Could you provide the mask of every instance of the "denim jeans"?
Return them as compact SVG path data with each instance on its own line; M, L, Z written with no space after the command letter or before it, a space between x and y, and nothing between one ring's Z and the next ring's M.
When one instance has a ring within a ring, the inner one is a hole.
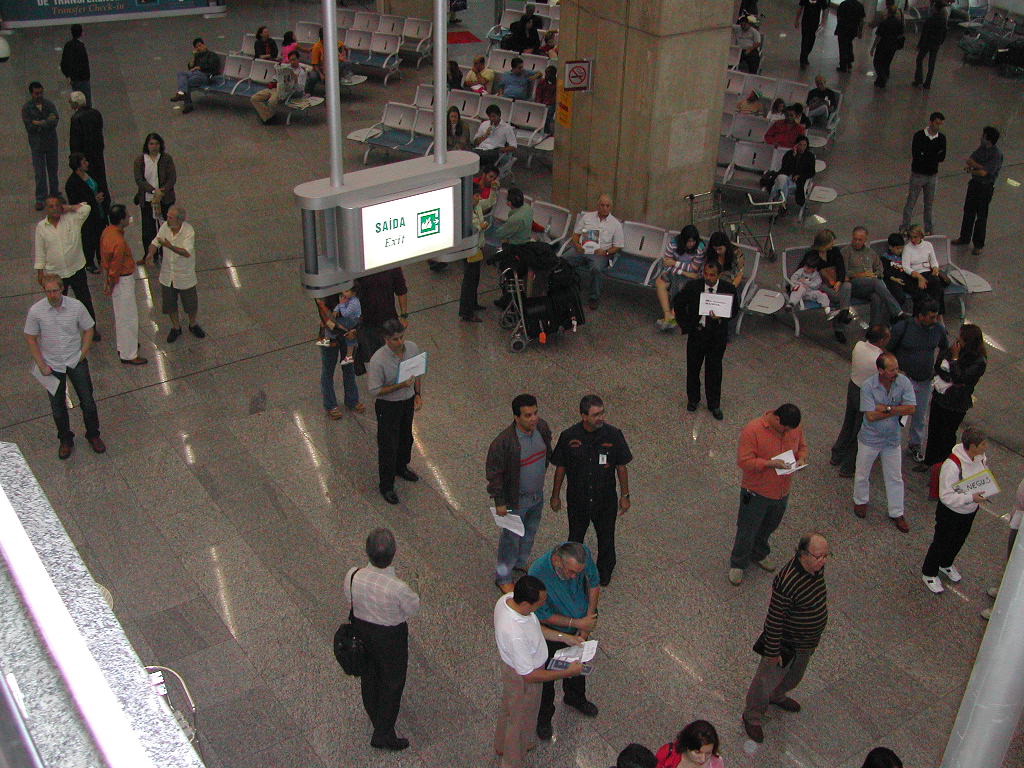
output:
M610 267L610 258L593 254L586 254L571 246L564 255L567 262L575 268L578 273L589 272L590 279L589 300L597 302L600 298L604 274Z
M49 396L51 410L57 429L60 442L71 442L75 436L70 427L70 422L66 399L67 380L70 380L78 397L86 428L86 438L98 437L100 433L97 408L93 396L93 388L89 371L88 360L80 360L74 368L68 367L65 372L54 371L53 374L60 382L55 394Z
M521 537L502 527L499 536L496 565L496 580L502 584L513 583L512 573L513 567L526 568L536 534L540 524L544 501L543 493L536 497L521 498L517 508L508 508L508 514L520 517L524 521L525 534Z
M58 150L56 145L51 148L41 149L32 149L31 154L35 180L35 201L41 203L50 195L61 195L62 191L58 180Z
M324 409L329 411L338 406L334 385L334 375L342 349L339 345L334 347L320 347L321 359L321 389ZM344 402L347 407L351 408L359 403L359 394L353 365L343 365L342 369L344 392Z
M730 560L730 567L744 569L752 562L759 562L768 556L771 550L768 540L780 523L787 507L788 495L778 499L772 499L741 488L741 498L737 521L737 529Z
M858 445L853 492L854 504L868 504L870 500L870 474L876 459L881 458L889 518L895 518L904 516L904 485L901 466L901 445L880 448L869 446L858 440Z
M212 78L208 75L200 71L191 71L189 72L179 72L177 75L177 89L184 94L184 101L187 105L192 103L190 92L192 88L197 88L208 84Z
M921 382L911 379L916 401L916 410L911 417L908 446L925 447L925 431L932 388L932 383L930 379Z

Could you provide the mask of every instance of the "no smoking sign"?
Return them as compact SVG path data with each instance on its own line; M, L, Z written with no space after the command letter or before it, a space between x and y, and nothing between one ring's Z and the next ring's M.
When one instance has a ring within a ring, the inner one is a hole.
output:
M590 91L592 87L593 65L592 60L576 60L565 62L563 73L563 89L567 91Z

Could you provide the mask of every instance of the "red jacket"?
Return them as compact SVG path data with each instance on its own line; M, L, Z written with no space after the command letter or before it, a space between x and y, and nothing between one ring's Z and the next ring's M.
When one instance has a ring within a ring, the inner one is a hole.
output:
M796 142L797 138L804 135L806 131L804 126L795 122L791 124L784 120L777 120L769 128L764 137L764 142L777 147L792 148Z

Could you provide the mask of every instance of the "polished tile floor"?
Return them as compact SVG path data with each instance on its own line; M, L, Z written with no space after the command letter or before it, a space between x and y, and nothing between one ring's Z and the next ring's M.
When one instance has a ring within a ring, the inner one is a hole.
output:
M107 122L107 163L116 200L132 197L130 163L147 131L161 131L178 165L178 196L196 227L201 321L210 337L165 344L166 324L154 309L155 273L140 289L143 369L117 363L109 300L96 298L105 338L91 359L108 454L97 457L82 440L71 460L60 462L45 397L29 376L21 329L26 308L38 297L31 268L31 169L14 107L28 80L39 78L60 103L56 64L64 30L22 31L10 39L16 55L0 69L0 83L11 98L0 136L13 150L0 155L3 271L0 280L0 439L19 444L97 580L112 590L117 614L144 662L170 665L186 677L200 708L199 724L208 765L241 768L489 765L499 677L490 621L495 533L486 514L482 460L489 440L508 420L508 402L520 390L538 394L543 415L557 430L573 423L579 396L597 391L633 446L633 510L620 522L620 568L602 600L601 655L589 688L602 713L588 721L559 709L555 741L534 753L533 766L604 768L630 740L658 747L691 718L706 717L718 726L729 765L857 767L870 747L887 743L911 766L937 765L986 624L978 616L1002 568L1009 492L979 520L960 560L965 581L937 598L918 579L932 515L920 475L907 472L909 536L885 523L877 486L871 515L863 522L850 514L850 481L836 478L826 456L842 415L849 350L834 343L823 324L809 322L800 340L782 320L750 319L726 357L724 423L682 409L684 366L680 337L654 333L654 296L614 285L578 334L514 355L491 310L483 326L457 322L458 268L437 276L421 265L408 269L412 338L432 355L413 464L425 481L399 487L402 506L386 506L375 491L374 421L369 414L332 422L321 411L313 306L298 288L300 237L291 186L326 174L326 126L322 119L264 128L246 106L205 99L186 117L166 102L195 33L222 50L237 46L243 32L267 22L276 34L318 14L315 3L236 2L223 20L174 19L87 26L96 101ZM987 331L991 363L968 420L990 430L990 463L1008 490L1024 472L1024 419L1015 393L1024 372L1018 253L1022 163L1020 85L959 61L953 35L941 53L935 87L928 93L910 88L912 45L898 56L890 89L873 89L861 43L855 72L835 84L846 93L843 126L822 182L837 188L840 197L818 213L841 235L862 222L881 238L897 223L907 174L910 135L934 108L945 111L950 148L936 205L940 232L956 233L965 182L958 166L988 121L1003 129L1006 164L992 207L988 252L959 261L990 279L995 291L969 299L968 316ZM799 694L803 714L772 713L764 746L746 754L739 716L771 579L755 569L738 589L725 580L737 500L736 438L743 422L785 400L803 408L813 466L796 479L789 512L774 540L783 553L809 528L827 534L837 556L828 564L831 622ZM372 751L355 681L342 675L330 652L330 636L347 611L341 583L371 526L393 527L401 544L396 565L423 594L423 611L412 623L412 663L399 729L413 745L399 756ZM407 101L428 72L405 68L400 82L360 86L343 104L344 132L371 124L387 99ZM798 77L794 33L788 4L766 2L767 74ZM535 551L558 544L567 530L563 516L546 512ZM825 34L805 76L834 70L835 38ZM526 192L550 195L548 169L518 172ZM782 247L809 242L813 230L788 223L779 232ZM358 168L360 152L346 141L345 165ZM1005 765L1024 762L1019 737ZM467 18L482 37L486 10ZM778 265L768 264L765 284L778 283ZM476 47L451 52L466 61Z

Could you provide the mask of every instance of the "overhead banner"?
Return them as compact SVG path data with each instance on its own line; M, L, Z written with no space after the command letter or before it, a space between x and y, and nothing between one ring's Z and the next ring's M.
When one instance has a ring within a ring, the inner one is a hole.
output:
M226 0L0 0L0 14L4 28L10 28L53 25L145 17L214 13L223 13L226 9Z

